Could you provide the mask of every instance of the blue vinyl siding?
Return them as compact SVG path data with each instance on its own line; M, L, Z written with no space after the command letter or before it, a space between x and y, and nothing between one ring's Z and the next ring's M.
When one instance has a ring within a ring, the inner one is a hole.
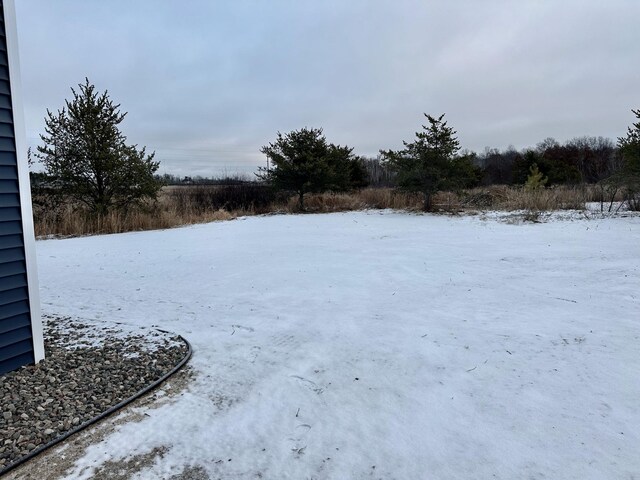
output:
M3 305L24 300L28 300L28 291L26 287L22 287L18 287L12 288L4 291L0 291L0 304Z
M5 333L0 339L0 349L6 346L10 346L20 342L26 341L30 341L31 337L31 329L30 325L14 329L9 332Z
M0 179L11 180L17 180L17 169L14 167L9 165L9 166L0 165ZM9 125L7 124L0 123L0 135L1 137L3 132L1 127Z
M25 261L24 253L23 249L19 247L14 248L0 249L0 263L3 263L19 261Z
M22 226L21 222L17 221L10 221L12 222L6 221L8 222L2 222L2 225L0 225L0 236L5 235L17 235L21 240L21 245L23 245L22 234ZM3 241L0 237L0 243Z
M0 193L19 193L19 185L17 180L8 180L0 179ZM1 145L0 143L0 151L3 151ZM14 158L16 155L14 152Z
M5 291L13 289L20 287L27 286L27 280L25 275L21 273L20 274L3 277L0 283L0 291Z
M20 201L19 194L13 193L10 193L6 194L0 194L0 205L6 206L9 207L19 207L20 205Z
M0 122L7 123L11 122L11 115L10 111L5 110L1 112L0 113Z
M21 221L21 211L19 207L8 207L3 206L0 209L0 222L17 221Z
M7 321L6 325L0 321L0 334L4 334L16 329L21 328L26 326L31 327L30 315L24 314L15 317L10 325Z
M0 249L6 249L18 247L22 248L23 244L23 240L20 234L9 235L11 234L6 233L6 230L2 230L4 231L0 235Z
M34 363L32 332L24 247L18 178L17 160L13 119L9 69L4 22L4 0L0 0L0 375L30 363Z

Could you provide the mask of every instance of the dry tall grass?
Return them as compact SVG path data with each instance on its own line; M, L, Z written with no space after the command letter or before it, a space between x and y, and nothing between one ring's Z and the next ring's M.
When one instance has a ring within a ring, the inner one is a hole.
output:
M397 192L390 188L370 188L348 193L328 193L312 194L305 197L305 211L311 213L323 213L370 209L421 210L423 202L421 195L408 193ZM286 205L286 212L299 212L297 198L290 198Z
M178 214L174 208L162 208L160 202L158 206L127 212L112 212L103 216L97 216L89 215L82 210L73 206L66 206L54 214L46 214L38 215L35 219L35 236L80 236L94 234L105 234L170 228L183 225L233 219L239 216L240 212L228 212L222 209L198 213L188 212Z
M70 204L53 209L35 207L35 228L37 236L72 236L170 228L183 225L233 219L242 216L270 213L299 213L297 198L279 198L274 196L270 203L264 203L264 192L257 192L256 201L246 190L226 192L231 195L231 201L224 201L216 187L210 187L208 192L200 187L182 187L178 189L164 188L156 202L128 212L115 212L99 217L87 215L83 210ZM461 193L440 192L434 198L435 211L452 212L475 210L512 210L545 211L567 209L583 209L586 202L600 200L600 191L595 187L559 187L532 191L519 187L493 186L469 190ZM351 193L332 193L312 194L305 196L305 208L308 213L322 213L370 209L390 209L418 211L424 206L421 194L397 192L390 188L370 188ZM228 205L245 205L239 209Z
M561 210L584 210L586 202L599 201L598 190L592 186L560 186L544 189L530 190L523 187L492 186L490 187L472 189L461 195L462 206L468 208L492 209L509 211L518 210L544 211Z

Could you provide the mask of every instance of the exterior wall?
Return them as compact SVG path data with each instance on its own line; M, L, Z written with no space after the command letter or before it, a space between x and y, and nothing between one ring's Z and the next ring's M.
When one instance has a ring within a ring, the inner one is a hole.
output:
M23 116L18 88L20 83L16 39L15 13L13 0L0 0L0 375L21 366L41 360L44 356L35 264L35 249L29 180L26 156Z

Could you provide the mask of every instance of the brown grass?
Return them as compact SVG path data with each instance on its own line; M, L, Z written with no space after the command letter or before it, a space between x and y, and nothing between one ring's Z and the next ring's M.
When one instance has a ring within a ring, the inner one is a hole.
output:
M348 193L324 193L305 196L305 210L310 213L322 213L371 209L389 209L412 210L420 210L423 204L421 195L398 192L388 188L381 188L377 189L370 188ZM286 205L286 212L299 212L297 198L291 197Z
M89 215L77 205L69 203L56 208L38 208L37 203L34 207L35 229L36 236L79 236L93 234L105 234L170 228L183 225L225 220L229 220L252 212L234 211L230 212L222 209L212 209L204 211L200 211L191 206L180 206L166 192L162 192L157 201L127 212L114 211L104 216Z
M460 196L462 206L466 209L480 209L484 210L491 209L505 211L521 210L536 211L575 210L584 210L585 203L600 201L601 191L598 187L590 185L582 186L560 186L535 190L530 190L523 187L494 186L469 190Z
M361 199L367 208L378 209L418 210L421 210L423 206L423 199L421 194L400 192L390 188L381 188L379 189L365 189L356 193Z
M239 216L239 212L228 212L224 210L218 210L197 214L185 214L179 215L171 209L158 208L138 210L126 213L120 212L112 212L104 216L91 216L80 210L71 206L65 206L57 215L42 215L36 218L35 227L36 236L79 236L93 234L103 234L171 228L182 225L232 219Z
M55 209L34 207L36 236L73 236L171 228L176 226L234 219L241 216L269 213L299 213L297 198L275 198L270 204L231 209L210 206L200 190L181 187L179 196L169 187L162 191L157 201L127 213L117 211L101 217L87 215L83 210L72 205L64 205ZM434 196L435 211L450 212L481 210L501 210L505 211L524 210L533 212L568 209L583 209L586 201L599 201L600 190L594 186L574 187L558 187L532 191L519 187L492 186L469 190L461 193L441 192ZM422 209L423 203L421 194L404 193L388 188L370 188L351 193L334 193L311 194L305 196L305 210L310 213L322 213L372 209L392 209L418 211Z

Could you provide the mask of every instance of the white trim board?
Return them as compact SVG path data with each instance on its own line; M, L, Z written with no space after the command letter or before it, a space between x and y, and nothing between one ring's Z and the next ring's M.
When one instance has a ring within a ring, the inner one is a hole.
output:
M17 163L24 245L30 307L33 348L36 364L45 358L37 267L31 193L27 154L27 148L23 107L22 100L17 28L15 6L14 0L4 0L3 2L10 80L12 107Z

